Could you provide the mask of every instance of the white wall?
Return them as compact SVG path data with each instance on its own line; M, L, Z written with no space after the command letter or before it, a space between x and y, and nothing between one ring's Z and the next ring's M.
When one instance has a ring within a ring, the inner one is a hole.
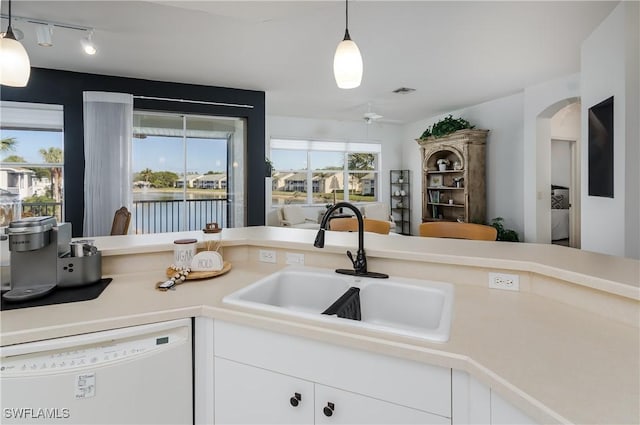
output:
M564 141L575 141L579 146L581 138L581 106L578 101L563 108L554 115L551 119L551 184L560 185L570 188L571 178L570 172L571 156L571 148L570 144Z
M278 116L268 115L266 120L267 148L267 154L269 150L268 139L275 138L335 141L367 142L380 143L382 148L380 167L380 201L389 203L389 170L402 167L401 145L402 127L395 124L383 123L379 121L369 124L364 122L325 120L318 119ZM325 207L319 206L317 207L308 207L305 215L310 218L317 218L317 210ZM267 225L277 225L277 219L273 211L267 215ZM267 205L271 200L267 198Z
M523 92L459 110L450 112L455 117L461 117L467 120L478 129L489 129L486 151L487 222L498 216L505 219L505 227L516 230L522 238L524 226L523 199L522 189L523 185ZM403 162L412 172L412 184L414 196L412 198L412 234L416 234L421 220L421 161L419 155L419 147L416 141L427 127L449 114L429 118L406 125L404 129Z
M558 185L570 188L570 166L571 156L570 145L568 142L561 140L552 140L551 151L551 181L552 185Z
M582 249L609 254L640 258L640 200L638 170L640 159L638 118L640 114L638 106L639 71L638 62L639 51L638 28L639 20L639 2L621 2L616 8L582 44L581 57L582 116L587 117L588 108L614 95L614 198L588 196L588 120L582 122L583 148L581 153L582 175Z

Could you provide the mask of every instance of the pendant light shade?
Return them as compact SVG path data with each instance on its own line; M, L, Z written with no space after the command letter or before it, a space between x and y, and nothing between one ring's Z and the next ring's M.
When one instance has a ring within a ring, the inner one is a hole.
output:
M361 83L363 71L363 63L360 51L355 42L351 40L348 29L348 0L346 0L346 25L344 39L339 44L335 52L333 66L335 79L338 87L344 89L349 89L358 87Z
M338 87L344 89L349 89L358 87L361 83L363 71L363 61L358 47L351 39L345 38L338 46L335 53L333 66L335 79Z
M8 86L19 87L26 87L30 74L30 62L26 51L22 44L16 40L11 27L11 0L9 2L9 24L5 36L0 39L0 84Z

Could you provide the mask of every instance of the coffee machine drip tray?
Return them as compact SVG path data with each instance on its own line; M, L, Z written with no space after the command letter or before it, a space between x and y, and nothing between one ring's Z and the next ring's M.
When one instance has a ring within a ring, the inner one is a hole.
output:
M21 300L15 299L7 299L6 295L17 290L12 290L4 293L0 300L0 310L8 310L21 308L42 306L91 300L97 298L104 290L112 280L112 278L103 278L97 282L82 286L76 287L69 287L67 288L56 286L48 293L36 298L29 298Z
M54 282L53 284L48 284L35 286L25 287L16 288L6 292L2 296L2 298L8 301L13 302L25 301L28 300L41 297L49 293L57 286Z

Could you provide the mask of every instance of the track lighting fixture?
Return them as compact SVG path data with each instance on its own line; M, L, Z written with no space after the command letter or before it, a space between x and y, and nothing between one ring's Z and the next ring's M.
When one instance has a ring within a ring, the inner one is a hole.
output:
M81 45L83 49L84 52L89 55L93 55L95 54L97 50L92 40L93 33L92 29L87 36L81 39Z
M83 51L90 56L96 54L97 50L96 46L93 40L94 28L59 22L48 21L39 19L15 16L13 19L22 23L34 24L36 33L37 45L45 47L51 47L54 45L53 40L53 31L55 27L59 30L67 30L80 31L86 34L80 40ZM8 34L11 28L13 40L20 40L23 35L21 31L11 27L11 15L8 16L3 14L0 17L3 19L9 19L10 24L6 34ZM5 33L0 33L0 37L5 37Z
M360 86L363 72L363 63L361 55L356 43L351 40L348 28L348 0L346 0L345 13L346 19L344 40L339 43L335 53L333 66L334 70L334 77L339 88L346 89L355 88Z
M11 0L9 0L8 5L9 14L7 31L0 40L0 84L8 86L19 87L26 87L30 74L30 63L28 55L21 43L17 41L12 29L11 22L12 13L11 12Z
M47 25L39 25L36 27L37 45L44 47L53 47L52 37L53 31L53 27L52 23Z

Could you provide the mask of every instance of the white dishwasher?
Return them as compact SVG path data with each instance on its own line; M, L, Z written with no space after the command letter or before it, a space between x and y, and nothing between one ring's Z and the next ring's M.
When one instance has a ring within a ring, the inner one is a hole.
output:
M0 397L2 409L0 423L113 424L193 424L192 381L192 343L191 318L172 321L8 346L0 348Z

